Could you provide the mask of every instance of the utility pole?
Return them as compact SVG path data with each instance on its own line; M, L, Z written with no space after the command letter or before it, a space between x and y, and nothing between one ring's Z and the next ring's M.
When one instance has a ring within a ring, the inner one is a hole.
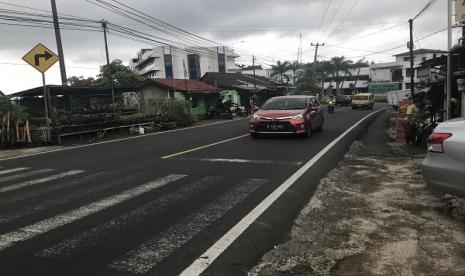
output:
M60 70L62 82L62 85L65 86L67 85L67 78L65 64L63 50L62 45L61 36L58 18L56 4L55 0L51 0L51 5L52 9L54 26L56 39L58 53L59 59Z
M447 69L446 98L445 109L446 113L445 116L445 120L449 120L450 116L451 91L452 89L452 60L451 56L452 42L452 0L447 0L447 6L448 10L447 15L448 36L447 47L448 52L447 59Z
M314 63L318 62L317 61L318 48L321 46L325 46L325 43L319 44L321 43L315 43L317 44L311 43L311 46L315 47L315 50Z
M106 20L102 20L101 22L103 30L104 36L105 48L106 56L106 60L108 71L108 86L111 91L112 100L113 112L114 117L116 117L115 97L114 92L112 79L112 75L110 63L108 47L107 38L107 22Z
M411 97L413 101L415 95L414 90L415 87L414 82L414 59L413 50L414 46L413 39L413 19L410 19L409 21L410 35L409 47L410 59L410 71L411 69L410 76L410 83Z
M256 90L256 77L255 62L255 56L253 56L253 66L252 64L253 72L254 88L255 92Z

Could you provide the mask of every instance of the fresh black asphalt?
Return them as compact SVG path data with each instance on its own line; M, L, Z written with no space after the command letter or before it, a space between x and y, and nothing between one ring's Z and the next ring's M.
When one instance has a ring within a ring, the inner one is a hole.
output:
M0 275L177 275L182 271L283 182L327 145L362 118L374 111L342 109L327 115L323 131L314 133L309 139L290 137L268 137L253 140L248 136L167 159L162 157L247 134L247 120L238 120L225 123L151 135L32 156L0 161L0 188L21 184L17 188L0 192ZM271 247L283 240L300 208L308 201L321 178L338 163L352 141L369 122L352 132L332 149L306 173L204 272L209 275L242 275ZM46 231L43 225L54 225L61 214L72 213L82 207L97 208L103 199L113 199L115 204L75 219L70 219L71 215L64 215L70 221ZM131 198L111 197L123 194L138 187L170 175L183 175L181 179L142 192ZM83 171L74 175L53 179L46 177L77 170ZM11 246L4 246L8 239L39 231L23 239L16 240ZM2 174L6 169L27 168L21 171ZM42 169L54 169L46 173L26 174ZM27 175L10 181L7 177L21 174ZM140 252L139 258L130 258L134 252Z

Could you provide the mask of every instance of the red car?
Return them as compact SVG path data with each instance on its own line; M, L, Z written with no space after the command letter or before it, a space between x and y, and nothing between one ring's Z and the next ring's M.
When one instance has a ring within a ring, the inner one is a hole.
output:
M323 128L324 118L323 111L319 102L314 96L283 96L272 98L265 102L260 109L253 116L249 123L249 128L252 138L256 138L261 134L297 134L309 137L314 130L320 130Z

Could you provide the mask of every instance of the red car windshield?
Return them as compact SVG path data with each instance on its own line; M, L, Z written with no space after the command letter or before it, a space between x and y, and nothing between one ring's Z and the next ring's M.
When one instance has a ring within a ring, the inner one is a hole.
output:
M292 110L305 109L306 107L306 99L300 98L279 98L277 99L271 99L266 102L262 107L261 109L264 110Z

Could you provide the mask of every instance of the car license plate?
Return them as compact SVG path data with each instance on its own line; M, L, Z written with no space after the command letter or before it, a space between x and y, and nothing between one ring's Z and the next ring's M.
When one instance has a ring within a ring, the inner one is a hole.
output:
M268 129L273 130L279 130L283 129L283 126L282 125L274 124L270 124L269 126L268 124Z

